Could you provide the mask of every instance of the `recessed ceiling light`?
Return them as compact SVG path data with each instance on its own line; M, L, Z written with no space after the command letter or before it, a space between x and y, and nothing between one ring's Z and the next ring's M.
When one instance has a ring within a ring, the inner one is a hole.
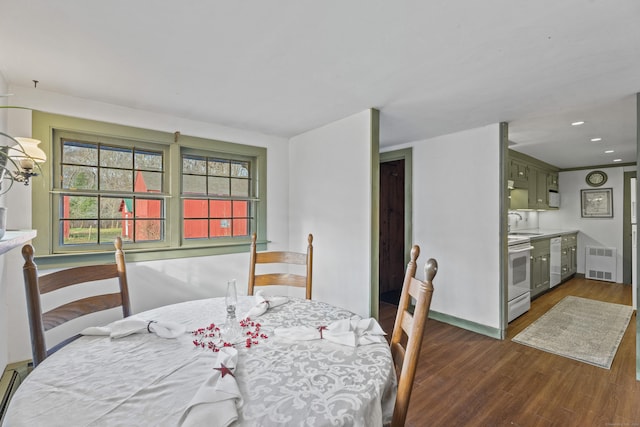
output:
M613 162L620 162L623 160L621 159L614 159Z
M598 137L594 138L591 138L591 142L597 142L602 141L602 138Z
M575 121L577 122L572 122L571 125L573 126L577 126L582 125L586 122L582 121Z
M614 153L614 150L607 150L603 153L609 154L610 153Z

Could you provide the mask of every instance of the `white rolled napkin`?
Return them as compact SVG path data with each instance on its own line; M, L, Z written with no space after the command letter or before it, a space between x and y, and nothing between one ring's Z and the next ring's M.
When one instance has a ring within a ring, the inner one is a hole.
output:
M326 326L322 325L317 327L305 326L288 327L288 328L279 327L274 330L275 337L290 341L309 341L323 339L339 344L354 347L385 342L385 333L379 325L376 320L372 318L364 319L354 317L350 319L344 319L336 321Z
M151 321L132 316L113 322L107 326L99 327L89 327L80 332L83 335L108 335L112 338L115 339L138 333L154 333L160 337L165 338L175 338L185 333L186 329L184 325L178 323L167 321Z
M289 301L288 297L280 296L270 296L264 295L263 291L261 290L255 293L255 300L256 304L245 314L244 319L249 318L253 319L260 316L265 313L269 309L283 304Z
M181 427L198 427L202 426L227 427L238 419L238 408L242 406L243 400L234 376L237 365L237 350L231 347L224 347L220 350L212 373L201 386L187 406L179 422Z

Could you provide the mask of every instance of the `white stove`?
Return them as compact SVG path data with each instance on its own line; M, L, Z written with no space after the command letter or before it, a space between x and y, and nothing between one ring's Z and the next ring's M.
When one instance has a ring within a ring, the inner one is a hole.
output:
M510 322L530 309L530 256L532 247L528 236L509 236L508 251L508 320Z

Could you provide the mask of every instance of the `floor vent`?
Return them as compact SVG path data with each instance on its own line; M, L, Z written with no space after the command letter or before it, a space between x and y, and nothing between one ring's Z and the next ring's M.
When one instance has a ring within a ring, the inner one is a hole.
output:
M617 267L616 256L617 248L612 248L588 246L586 248L586 265L585 270L586 278L589 279L616 282L617 280L616 273Z

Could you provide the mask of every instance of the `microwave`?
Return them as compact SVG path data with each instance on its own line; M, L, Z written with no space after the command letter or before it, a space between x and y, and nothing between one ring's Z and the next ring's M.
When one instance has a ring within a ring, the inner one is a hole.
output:
M560 206L560 194L555 190L549 190L548 199L548 204L550 208L559 208Z

